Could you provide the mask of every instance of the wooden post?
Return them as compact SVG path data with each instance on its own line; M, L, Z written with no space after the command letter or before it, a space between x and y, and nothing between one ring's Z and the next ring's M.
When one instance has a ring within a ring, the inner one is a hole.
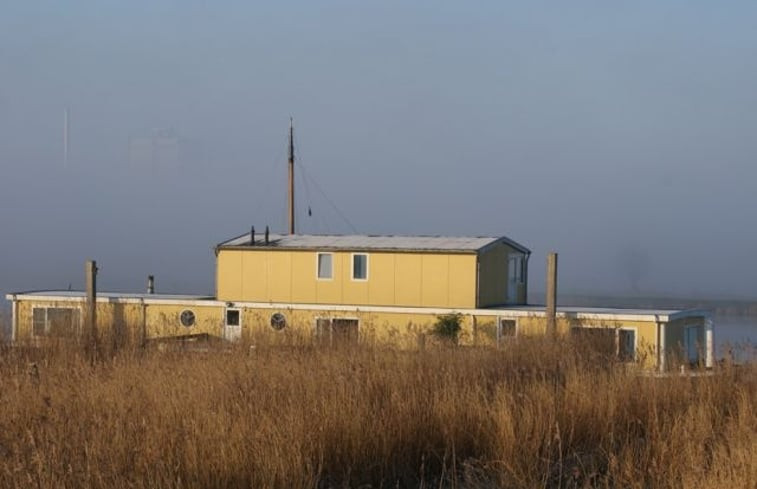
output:
M546 294L546 308L547 330L548 335L556 335L556 313L557 291L557 253L549 252L547 259L547 271Z
M705 350L705 368L712 368L714 365L714 329L712 316L709 313L705 315L704 322Z
M667 323L661 322L659 324L658 353L659 353L658 364L658 368L661 373L666 371L666 327Z
M96 281L97 269L96 262L92 260L88 260L85 264L86 300L86 306L85 310L86 318L86 335L88 335L87 347L93 356L96 350L97 340L96 313Z

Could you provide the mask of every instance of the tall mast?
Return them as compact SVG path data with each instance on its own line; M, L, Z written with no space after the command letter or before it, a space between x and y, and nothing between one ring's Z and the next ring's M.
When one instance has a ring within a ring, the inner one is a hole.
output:
M68 167L69 161L69 145L70 139L69 132L69 109L65 107L64 111L63 126L63 165L64 169Z
M294 153L293 130L293 120L290 116L289 141L288 176L289 174L288 183L288 199L289 221L289 234L295 234L295 218L294 173Z

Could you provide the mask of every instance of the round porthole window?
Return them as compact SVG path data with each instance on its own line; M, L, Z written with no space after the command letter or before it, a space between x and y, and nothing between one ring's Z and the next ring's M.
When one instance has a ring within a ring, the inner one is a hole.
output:
M283 330L286 326L286 320L285 316L281 313L274 313L271 317L271 325L273 329L278 330Z
M195 323L195 315L193 311L189 310L183 310L180 315L180 321L182 325L186 327L192 327Z

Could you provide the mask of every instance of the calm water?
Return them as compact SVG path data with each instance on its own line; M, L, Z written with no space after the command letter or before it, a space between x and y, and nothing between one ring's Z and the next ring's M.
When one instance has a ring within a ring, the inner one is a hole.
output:
M714 319L715 328L714 332L715 352L717 358L722 359L732 353L735 360L739 362L748 361L757 361L757 317L720 317L716 316Z

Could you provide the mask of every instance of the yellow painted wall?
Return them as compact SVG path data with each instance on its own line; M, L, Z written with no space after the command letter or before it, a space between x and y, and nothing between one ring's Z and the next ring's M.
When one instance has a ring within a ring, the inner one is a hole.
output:
M138 341L140 337L140 331L135 328L134 324L141 324L141 308L136 304L126 304L106 302L102 302L97 305L96 321L98 332L103 336L107 335L108 339L118 344L123 344ZM33 333L33 309L37 307L70 308L78 310L80 322L77 332L81 333L84 323L84 302L40 300L41 301L19 301L17 316L17 332L16 340L23 342L43 342L48 340L43 336L35 337Z
M205 333L215 336L223 336L224 310L221 306L207 306L127 303L109 302L98 302L96 312L97 329L99 336L112 340L117 344L137 344L145 339ZM16 341L41 343L48 340L44 337L34 337L33 332L32 312L35 307L73 308L79 310L81 327L84 325L84 301L64 301L38 300L32 301L24 300L18 302L17 329ZM179 316L186 308L195 312L196 322L192 327L181 326Z
M224 308L220 306L175 305L169 304L146 304L146 324L145 328L147 339L198 334L207 334L218 337L223 336L224 314ZM180 314L185 310L191 310L195 315L195 324L190 327L183 326L180 321Z
M472 254L402 253L368 252L368 280L352 280L352 252L332 252L332 279L317 279L317 253L313 251L267 250L227 250L221 249L217 258L217 296L219 300L231 302L289 302L311 304L331 304L468 308L475 307L476 275L476 256Z
M306 343L312 341L317 318L353 318L359 320L359 341L368 344L385 344L403 348L416 348L434 341L431 330L438 317L431 313L420 313L352 311L276 309L272 307L251 308L241 305L242 338L253 343L290 343L296 339ZM146 339L204 333L223 338L226 306L215 301L203 306L195 303L155 304L133 304L98 302L98 329L102 332L110 331L111 326L126 341L139 342ZM657 326L653 321L612 321L557 317L557 327L559 332L567 335L572 327L632 328L636 329L637 359L642 366L652 367L656 366ZM496 346L497 316L481 314L475 315L462 315L461 345ZM32 341L32 305L58 307L83 307L83 302L57 302L41 300L18 302L18 341ZM519 336L542 335L546 330L546 321L543 315L515 317ZM687 325L704 323L702 318L692 318L670 323L667 327L666 341L672 354L679 338L683 341L682 331ZM271 315L278 312L284 314L288 326L282 331L275 331L270 324ZM196 324L189 328L181 325L179 316L185 308L195 312ZM503 318L511 319L503 312Z

